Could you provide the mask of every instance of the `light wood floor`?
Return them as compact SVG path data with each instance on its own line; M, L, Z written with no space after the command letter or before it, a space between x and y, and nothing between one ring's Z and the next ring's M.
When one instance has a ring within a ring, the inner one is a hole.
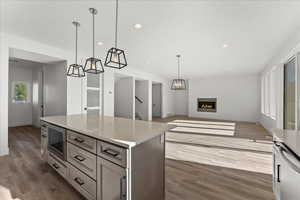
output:
M175 158L166 160L166 200L274 200L272 192L271 174L267 174L231 168L185 160L174 157ZM76 200L83 199L77 192L48 166L42 162L40 155L40 130L32 127L18 127L9 129L9 138L10 156L0 157L0 200L7 200L18 199L23 200ZM178 143L167 143L167 154L171 155L175 155L180 146L175 148L169 146ZM252 129L245 126L244 129ZM257 137L261 139L266 137Z

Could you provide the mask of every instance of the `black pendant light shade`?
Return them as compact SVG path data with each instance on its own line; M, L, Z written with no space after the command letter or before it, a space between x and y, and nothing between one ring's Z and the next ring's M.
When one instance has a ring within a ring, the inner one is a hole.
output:
M85 77L85 73L82 65L75 64L71 64L73 65L70 65L67 72L67 76L76 77Z
M186 83L184 79L173 79L171 89L174 90L185 90L186 88Z
M124 50L117 48L118 36L118 0L116 0L116 12L115 31L115 47L113 47L108 51L105 62L105 66L108 67L119 69L121 69L127 66L127 62Z
M186 84L185 80L180 78L180 57L181 57L180 55L176 55L178 63L178 77L177 79L173 79L171 87L172 90L185 90L186 88Z
M123 50L112 47L108 52L106 58L105 62L105 66L118 69L121 69L127 66L127 62L124 51Z
M96 74L103 73L104 71L103 65L101 60L97 58L95 58L95 15L97 14L97 10L94 8L90 8L89 10L92 15L93 19L93 45L92 43L93 51L93 56L87 59L85 63L84 70L84 72Z
M75 64L71 64L68 68L67 72L67 76L76 77L84 77L85 75L85 73L82 65L77 64L77 57L78 41L78 27L80 26L79 22L75 22L75 21L71 23L76 27L76 35L75 52Z
M99 73L103 73L104 71L103 65L101 60L93 57L91 57L86 60L85 65L84 71L88 73L99 74Z

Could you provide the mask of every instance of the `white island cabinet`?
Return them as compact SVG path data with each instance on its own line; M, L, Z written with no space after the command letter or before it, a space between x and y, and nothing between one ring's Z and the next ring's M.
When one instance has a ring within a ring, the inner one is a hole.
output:
M165 200L165 194L165 132L168 128L167 124L152 122L140 121L136 121L128 119L81 114L83 115L56 116L41 118L43 124L42 133L43 138L42 151L43 158L47 161L49 165L63 177L78 191L88 200Z

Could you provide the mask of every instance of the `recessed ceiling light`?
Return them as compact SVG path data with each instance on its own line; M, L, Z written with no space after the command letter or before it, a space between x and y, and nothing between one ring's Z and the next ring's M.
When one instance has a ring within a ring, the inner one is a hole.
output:
M104 43L100 41L96 43L98 44L96 45L102 46L103 44Z
M137 23L138 24L134 24L134 28L137 29L141 29L142 27L142 25Z
M228 44L223 44L223 48L227 48L228 46Z

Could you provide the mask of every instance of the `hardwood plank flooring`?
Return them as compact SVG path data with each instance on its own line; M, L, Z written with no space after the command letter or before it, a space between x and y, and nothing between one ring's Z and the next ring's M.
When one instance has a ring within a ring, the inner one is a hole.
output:
M230 168L210 165L189 161L181 160L177 159L166 159L166 200L275 200L272 191L272 178L270 174L265 174ZM26 200L78 200L84 198L78 193L50 167L41 160L40 151L40 129L29 127L18 127L9 129L9 139L10 155L6 156L0 157L0 200L11 200L15 199ZM167 154L174 150L167 147Z

